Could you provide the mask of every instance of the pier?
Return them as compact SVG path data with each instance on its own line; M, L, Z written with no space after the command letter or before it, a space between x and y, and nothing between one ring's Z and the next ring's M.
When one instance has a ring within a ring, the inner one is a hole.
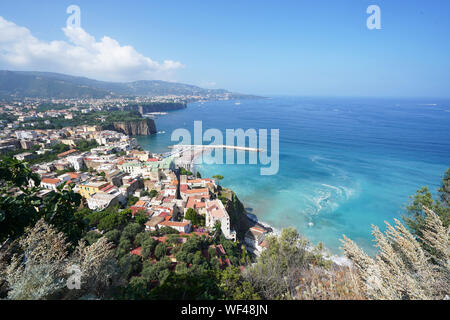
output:
M242 151L257 152L261 152L265 151L261 148L255 148L238 146L224 145L172 145L174 146L169 146L170 149L202 149L200 150L209 149L232 149Z

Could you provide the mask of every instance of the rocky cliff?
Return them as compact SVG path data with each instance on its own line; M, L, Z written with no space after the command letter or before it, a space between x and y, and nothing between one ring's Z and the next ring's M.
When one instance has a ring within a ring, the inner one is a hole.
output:
M143 135L149 135L154 134L157 132L154 120L150 119L141 119L143 120L123 121L119 122L115 122L103 128L103 130L114 130L125 134L130 136Z
M243 240L245 234L248 230L252 224L247 217L246 212L244 206L238 198L236 194L232 190L225 188L220 188L222 189L220 193L219 198L223 202L226 209L230 217L230 224L233 229L237 232L237 238Z

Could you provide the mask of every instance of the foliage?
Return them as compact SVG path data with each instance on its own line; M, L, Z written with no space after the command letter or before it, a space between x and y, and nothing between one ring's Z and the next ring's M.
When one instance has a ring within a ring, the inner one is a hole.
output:
M148 220L148 215L146 211L144 210L139 210L135 213L134 218L137 224L144 225Z
M99 297L104 297L111 284L111 279L117 276L115 265L112 255L111 246L104 237L100 239L92 245L86 246L85 241L80 241L73 254L69 254L67 240L63 233L59 232L41 218L29 231L23 239L19 241L20 251L13 255L9 264L3 272L9 286L8 299L68 299L79 298L84 295L90 294ZM81 286L79 290L69 290L66 286L69 275L68 268L75 265L81 270Z
M149 196L152 198L156 197L158 194L159 193L155 190L153 189L149 192Z
M201 215L200 215L192 208L188 208L188 209L185 215L185 219L191 221L192 224L198 226L205 226L205 217Z
M245 271L244 276L246 280L253 284L256 292L262 299L291 299L296 296L296 288L303 273L310 268L313 263L317 260L314 253L308 251L309 244L307 240L301 237L294 228L283 229L280 237L274 236L269 236L265 239L268 243L268 249L263 251L255 263ZM319 267L326 267L326 265L319 265Z
M423 187L419 190L416 193L411 199L410 203L406 208L406 215L402 218L410 229L412 233L420 239L422 237L421 230L423 230L426 218L426 214L422 207L428 208L436 213L443 223L444 227L448 227L450 224L450 170L449 168L443 177L441 186L438 190L438 195L439 199L433 199L432 195L428 188L429 187Z
M342 240L346 256L352 260L363 283L363 290L369 299L409 300L424 299L442 299L449 294L450 272L450 254L448 245L449 241L449 228L444 226L438 215L427 208L423 207L426 217L423 224L418 231L422 234L422 241L429 247L433 249L428 252L424 250L422 246L400 221L395 220L395 227L387 223L387 229L384 234L374 225L373 232L379 251L375 259L371 258L352 241L346 237Z
M190 171L187 171L185 168L181 167L180 170L180 175L184 175L191 176L194 174Z

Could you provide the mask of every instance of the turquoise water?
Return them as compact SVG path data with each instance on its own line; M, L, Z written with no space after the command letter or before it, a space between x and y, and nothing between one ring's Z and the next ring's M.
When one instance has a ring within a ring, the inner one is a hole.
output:
M278 174L273 176L260 176L260 165L200 165L198 169L204 177L220 174L225 177L221 184L233 189L249 211L276 228L294 226L314 243L321 241L334 253L341 253L339 240L345 234L371 253L374 251L371 233L371 224L383 227L385 221L391 222L400 217L409 197L421 186L428 185L433 191L438 187L441 177L450 164L450 102L441 100L411 100L336 98L308 98L279 97L266 100L243 100L239 106L233 101L198 103L189 104L187 109L172 112L156 119L157 130L166 132L148 137L138 137L138 141L144 148L153 152L166 152L168 145L174 144L170 139L172 131L177 128L185 128L192 131L194 120L202 120L203 128L233 129L280 129L280 168Z

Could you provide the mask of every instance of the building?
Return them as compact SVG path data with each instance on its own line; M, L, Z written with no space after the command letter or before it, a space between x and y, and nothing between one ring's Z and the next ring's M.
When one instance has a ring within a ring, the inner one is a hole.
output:
M75 156L70 156L66 158L66 159L74 169L76 171L80 171L84 166L83 158L82 156L78 156L74 155Z
M18 154L14 156L14 158L21 161L25 161L33 159L36 156L32 153L20 153L22 154Z
M104 192L98 192L89 197L88 201L87 199L88 207L92 210L102 210L115 205L119 204L119 195L118 193L112 194Z
M69 155L73 155L73 154L78 152L78 151L74 149L71 149L67 151L59 154L58 155L57 154L58 158L62 158L67 156Z
M26 150L31 149L34 145L35 143L33 141L29 140L21 140L20 142L21 148Z
M64 181L59 179L51 178L43 178L40 185L41 187L50 190L57 191L57 187L62 184L64 183Z
M87 181L77 185L78 187L78 191L82 197L86 198L88 200L93 195L99 192L102 188L106 187L110 183L103 181Z
M224 234L225 238L230 239L236 240L236 235L235 231L232 231L230 225L230 218L223 204L220 200L216 199L214 200L210 200L206 201L206 226L209 228L213 228L216 222L220 222L221 226L222 233Z
M245 243L248 245L249 249L253 251L254 253L258 255L263 249L265 245L265 243L264 239L267 232L264 228L260 227L256 225L252 227L246 232L244 239Z
M187 200L188 197L199 197L207 199L211 198L210 197L209 189L208 188L188 189L187 186L185 185L181 185L180 187L180 191L181 197L185 200ZM181 188L184 186L186 186L187 187Z
M181 222L171 221L163 221L157 225L161 228L164 227L170 227L180 232L189 233L191 230L192 226L190 221L188 220L186 220Z
M147 231L153 231L158 230L158 226L161 222L165 221L165 218L162 216L153 216L150 220L145 223L146 232Z

